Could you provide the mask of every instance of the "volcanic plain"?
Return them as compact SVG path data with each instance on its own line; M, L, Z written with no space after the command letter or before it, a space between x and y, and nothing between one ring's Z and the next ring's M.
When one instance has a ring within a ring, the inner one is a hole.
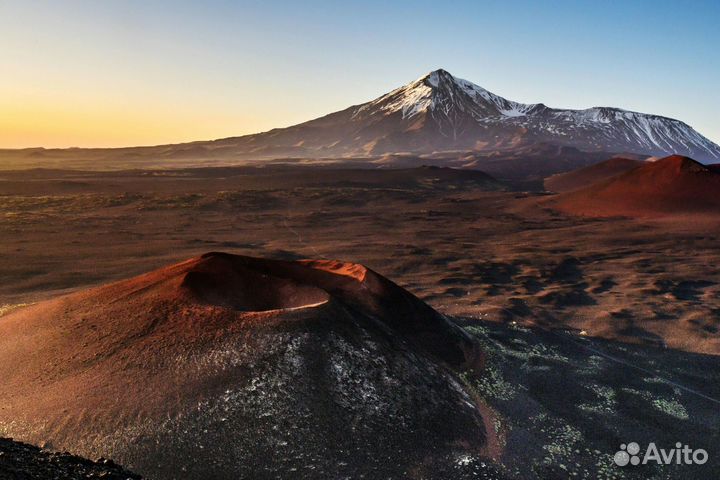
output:
M486 356L483 374L459 374L466 392L483 400L496 444L484 453L506 476L522 478L616 477L611 457L622 442L686 440L707 448L713 461L697 472L712 472L719 459L709 440L720 433L720 418L717 414L720 378L720 217L711 210L645 217L576 215L553 208L549 191L527 192L525 186L496 180L480 172L429 167L366 170L294 166L270 166L92 172L53 170L8 171L0 173L0 318L16 318L39 302L143 274L212 251L282 260L337 260L360 264L387 277L460 325L479 342ZM637 477L685 478L681 467L637 469ZM309 295L298 306L321 304L325 297ZM129 459L127 466L143 475L142 463ZM481 461L470 457L457 462Z

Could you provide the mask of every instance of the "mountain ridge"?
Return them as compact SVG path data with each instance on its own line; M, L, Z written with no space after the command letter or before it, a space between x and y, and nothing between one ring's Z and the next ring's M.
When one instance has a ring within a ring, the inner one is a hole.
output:
M429 73L419 79L359 107L355 115L377 105L385 114L392 114L400 108L403 119L411 119L429 110L438 123L441 135L447 136L442 127L444 122L452 125L458 122L458 111L470 115L475 122L492 128L501 122L508 128L527 130L534 140L573 146L586 150L599 150L630 151L655 154L687 152L695 158L708 159L720 158L720 147L696 132L684 122L663 116L636 112L613 107L593 107L586 109L559 109L549 107L542 103L525 104L506 99L466 80L452 76L449 72L441 69ZM584 137L564 141L557 136ZM457 141L457 130L453 130L453 139Z
M587 153L633 154L662 157L673 154L685 155L706 163L717 163L720 159L720 147L680 120L610 107L593 107L583 110L551 108L542 103L526 104L509 100L439 68L373 100L294 125L254 134L168 145L106 149L42 149L0 150L0 159L18 159L44 161L93 157L105 161L156 159L167 160L202 160L234 162L280 159L374 158L390 154L434 155L444 152L506 152L536 144L548 144L574 148Z

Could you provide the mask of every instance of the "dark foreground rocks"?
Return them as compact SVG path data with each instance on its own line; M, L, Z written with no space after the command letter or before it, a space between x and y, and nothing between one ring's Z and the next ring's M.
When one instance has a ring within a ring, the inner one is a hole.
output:
M5 438L0 438L0 480L71 480L94 479L119 480L134 480L141 479L141 477L122 468L110 460L101 459L96 462L66 453L51 453L30 445L18 442Z

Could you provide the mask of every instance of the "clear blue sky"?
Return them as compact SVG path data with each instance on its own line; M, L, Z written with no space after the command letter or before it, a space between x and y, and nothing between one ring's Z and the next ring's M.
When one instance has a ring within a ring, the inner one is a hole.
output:
M720 143L720 1L395 1L236 1L68 0L62 1L0 0L0 147L147 144L224 137L289 125L372 99L431 70L441 67L507 98L524 102L542 102L555 107L614 106L682 119L714 141Z

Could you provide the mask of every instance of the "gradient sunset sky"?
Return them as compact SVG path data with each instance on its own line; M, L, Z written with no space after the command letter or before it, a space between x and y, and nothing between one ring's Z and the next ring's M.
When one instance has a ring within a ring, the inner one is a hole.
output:
M233 136L287 126L370 100L439 67L507 98L528 103L541 102L554 107L579 108L610 106L679 118L720 144L720 1L708 1L364 1L143 1L133 0L73 1L0 0L0 147L118 146L169 143Z

